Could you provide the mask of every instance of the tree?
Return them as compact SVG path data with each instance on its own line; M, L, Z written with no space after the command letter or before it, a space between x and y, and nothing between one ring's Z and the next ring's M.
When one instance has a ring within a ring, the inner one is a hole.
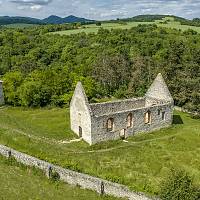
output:
M102 23L98 21L97 23L96 21L96 26L101 26L102 24Z
M160 196L162 200L198 200L200 197L200 190L196 187L194 186L192 177L190 177L187 173L182 170L178 170L172 169L169 175L166 180L162 183Z
M17 91L20 86L21 85L23 81L23 77L22 73L18 72L10 72L5 75L3 79L4 83L4 91L5 99L6 103L12 105L16 106L19 105L19 95Z
M127 83L129 79L129 61L125 59L126 58L122 55L109 56L107 55L102 55L98 57L97 60L94 65L93 70L93 75L94 79L102 85L104 89L106 89L108 93L112 93L115 90L119 88L119 86Z

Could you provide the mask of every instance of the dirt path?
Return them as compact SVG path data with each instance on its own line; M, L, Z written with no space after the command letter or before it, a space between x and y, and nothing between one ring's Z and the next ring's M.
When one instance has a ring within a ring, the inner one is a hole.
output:
M92 150L86 151L72 152L67 153L69 154L80 154L95 153L103 153L119 149L123 148L132 147L130 146L135 146L146 143L162 140L164 140L177 136L182 134L180 133L176 133L178 134L168 135L170 136L165 136L158 138L149 139L135 142L127 141L128 140L122 141L125 143L122 145L106 149Z
M35 140L44 142L50 144L57 144L61 145L68 144L75 142L78 142L82 140L82 138L78 139L67 140L65 141L61 140L57 140L44 137L41 137L29 134L21 130L10 127L4 126L5 125L0 125L0 128L4 129L11 132L12 133L17 133L19 134Z
M177 134L170 135L157 138L148 139L140 141L135 142L124 140L122 144L122 145L117 146L105 149L94 150L84 151L79 151L67 152L67 154L79 154L98 153L103 153L113 151L119 149L125 148L133 146L137 146L141 144L157 141L161 140L165 140L176 136L179 135L181 135L181 133L177 133ZM17 133L27 137L38 141L47 143L51 145L54 144L61 145L65 145L73 143L82 141L82 138L77 139L75 138L71 140L57 140L44 137L41 137L29 134L21 130L10 127L7 127L3 125L0 125L0 128L10 131L16 134Z

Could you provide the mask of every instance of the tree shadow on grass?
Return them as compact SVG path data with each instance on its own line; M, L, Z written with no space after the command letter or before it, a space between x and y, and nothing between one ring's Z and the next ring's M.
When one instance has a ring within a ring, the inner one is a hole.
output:
M173 115L173 124L184 124L182 119L180 115Z

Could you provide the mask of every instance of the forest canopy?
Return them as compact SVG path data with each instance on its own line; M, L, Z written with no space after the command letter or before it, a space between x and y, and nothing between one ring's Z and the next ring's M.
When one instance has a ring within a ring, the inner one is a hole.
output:
M144 95L153 80L160 71L162 73L175 100L176 105L181 106L190 110L200 112L200 36L197 32L189 30L184 32L179 30L162 28L155 25L140 25L129 30L106 30L101 28L97 34L87 34L83 33L67 36L62 36L48 33L51 29L41 26L22 29L1 29L0 34L0 75L4 82L4 90L6 103L10 105L19 106L41 107L49 105L61 106L68 105L72 96L77 81L82 81L91 102L96 102L98 99L107 97L126 98Z

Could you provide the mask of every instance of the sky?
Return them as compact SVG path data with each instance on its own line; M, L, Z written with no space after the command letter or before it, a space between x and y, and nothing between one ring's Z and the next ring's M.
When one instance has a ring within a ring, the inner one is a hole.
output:
M169 14L184 17L190 19L197 17L200 17L200 0L0 0L0 16L25 16L34 17L42 19L51 15L56 15L61 17L65 17L69 15L74 15L79 17L83 17L91 19L102 20L130 17L142 14Z

